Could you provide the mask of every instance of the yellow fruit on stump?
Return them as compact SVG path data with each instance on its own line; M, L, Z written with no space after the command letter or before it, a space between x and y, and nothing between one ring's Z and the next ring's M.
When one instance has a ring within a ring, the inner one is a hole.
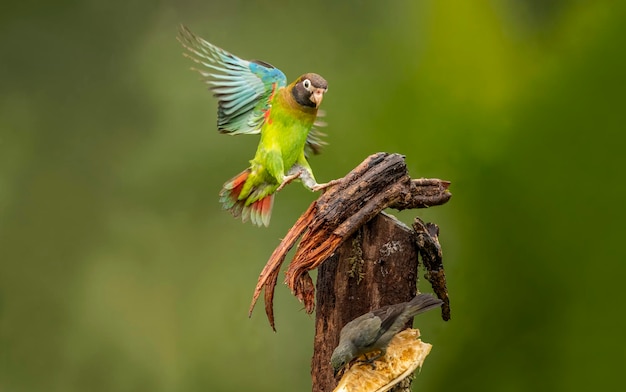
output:
M334 392L385 392L414 372L417 368L422 366L423 362L433 346L423 342L419 339L420 333L418 329L406 329L395 336L391 341L384 356L374 360L375 370L370 364L356 361L344 374ZM358 360L366 359L362 356Z

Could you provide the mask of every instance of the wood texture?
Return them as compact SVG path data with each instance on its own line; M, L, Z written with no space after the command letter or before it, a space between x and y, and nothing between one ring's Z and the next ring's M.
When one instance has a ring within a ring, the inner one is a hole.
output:
M313 392L331 392L337 385L330 362L330 357L339 340L339 331L348 322L372 309L395 303L406 302L415 296L418 267L418 255L413 231L389 215L379 214L360 229L341 245L334 255L321 265L318 271L317 288L316 332L314 342L314 355L312 361Z
M343 242L383 210L387 208L405 209L412 208L421 208L443 204L449 200L451 195L448 191L449 182L436 179L410 179L403 156L398 154L378 153L370 156L315 201L310 206L289 231L273 253L259 277L249 311L251 313L262 291L264 291L265 311L271 326L275 329L273 305L274 290L278 279L280 268L288 252L302 236L293 259L287 270L285 281L292 292L304 304L306 312L311 313L315 307L315 288L308 272L317 268L334 253Z
M347 322L375 308L410 300L416 293L418 277L418 254L422 255L427 272L427 277L438 297L443 300L442 315L445 321L450 318L450 307L436 225L416 219L412 229L381 211L387 208L404 209L423 208L447 203L451 196L447 189L450 183L437 179L410 179L403 156L397 154L379 153L370 156L312 203L297 221L274 251L259 277L249 310L251 314L260 295L264 290L265 310L271 327L275 329L273 302L274 292L282 264L288 251L299 241L294 257L288 267L285 276L285 281L292 292L304 305L306 311L311 314L317 304L316 327L312 365L313 391L332 391L337 384L330 363L330 357L338 342L340 330ZM409 391L410 379L394 387L393 391ZM318 267L317 292L309 272Z

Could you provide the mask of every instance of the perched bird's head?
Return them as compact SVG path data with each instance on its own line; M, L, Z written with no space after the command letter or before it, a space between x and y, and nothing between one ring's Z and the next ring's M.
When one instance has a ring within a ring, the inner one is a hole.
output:
M331 359L331 365L333 368L334 375L336 376L342 368L348 364L355 356L353 346L350 344L346 344L341 341L332 354Z
M326 80L318 74L312 73L308 73L299 77L294 83L291 91L294 98L298 104L306 107L317 108L319 107L322 101L324 93L328 90L328 84Z

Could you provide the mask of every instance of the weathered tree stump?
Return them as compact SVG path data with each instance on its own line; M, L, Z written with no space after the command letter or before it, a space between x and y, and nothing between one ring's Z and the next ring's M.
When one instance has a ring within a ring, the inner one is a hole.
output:
M318 270L316 312L316 327L312 365L313 391L332 391L337 383L333 375L333 370L329 365L330 357L339 340L339 332L345 324L370 310L387 305L409 301L416 293L416 284L418 269L418 254L415 242L415 236L411 229L386 214L379 214L366 224L341 245L334 255L324 262Z
M442 315L445 321L451 316L436 225L416 219L412 229L381 211L386 208L402 209L421 208L443 204L452 196L447 190L449 183L438 179L410 179L403 156L396 154L378 153L369 157L313 203L294 225L276 249L260 275L250 308L250 314L264 289L265 309L270 324L274 329L273 296L281 265L287 253L302 236L294 257L287 270L285 281L296 297L303 302L308 313L313 311L317 302L315 346L312 364L313 391L332 391L337 384L329 363L331 354L337 344L340 330L349 321L374 308L410 300L415 295L418 276L418 254L422 255L427 272L426 276L438 297L443 300ZM309 271L318 267L317 296Z
M319 267L317 281L317 294L316 327L312 365L313 391L320 392L332 391L337 384L332 370L328 364L331 355L339 340L339 332L344 325L355 318L373 309L392 304L408 301L416 295L416 284L418 280L418 254L426 254L430 264L426 267L426 276L437 276L436 280L430 280L437 295L445 300L446 308L442 310L442 317L446 320L450 319L449 305L441 256L441 250L436 235L420 230L426 227L430 227L434 234L437 225L425 224L416 217L413 230L386 213L380 213L344 242L335 253ZM410 381L395 386L391 391L410 391ZM412 321L406 324L411 328Z

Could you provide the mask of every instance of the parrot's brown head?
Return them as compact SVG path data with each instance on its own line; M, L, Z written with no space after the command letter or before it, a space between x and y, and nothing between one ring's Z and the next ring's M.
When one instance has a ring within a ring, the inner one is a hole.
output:
M318 74L312 73L307 73L298 78L293 85L291 92L294 98L299 105L312 108L318 108L322 101L324 94L328 89L328 84L326 80Z

